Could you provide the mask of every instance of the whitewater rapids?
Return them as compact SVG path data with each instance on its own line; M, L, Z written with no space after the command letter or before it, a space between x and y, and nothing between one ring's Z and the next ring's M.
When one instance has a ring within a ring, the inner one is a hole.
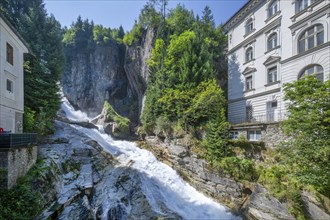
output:
M96 129L90 129L74 125L70 125L82 132L92 139L98 142L104 149L117 158L122 166L129 166L141 173L142 189L148 200L153 210L158 213L162 213L162 209L161 205L164 204L175 213L185 219L241 219L233 215L228 209L199 192L183 180L177 173L177 172L167 165L157 160L153 154L147 150L141 149L134 143L125 141L118 141L103 132ZM68 119L72 121L90 121L86 114L80 111L75 111L66 98L62 99L61 109L65 112Z

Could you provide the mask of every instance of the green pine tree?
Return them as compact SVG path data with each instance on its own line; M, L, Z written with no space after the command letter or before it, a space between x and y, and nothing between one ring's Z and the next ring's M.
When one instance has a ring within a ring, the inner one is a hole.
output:
M228 147L229 131L228 133L229 128L229 124L226 120L224 110L222 109L219 113L217 117L212 119L208 122L206 130L206 135L203 144L207 150L206 157L211 163L213 163L219 161L225 157L229 155L228 154L230 150Z

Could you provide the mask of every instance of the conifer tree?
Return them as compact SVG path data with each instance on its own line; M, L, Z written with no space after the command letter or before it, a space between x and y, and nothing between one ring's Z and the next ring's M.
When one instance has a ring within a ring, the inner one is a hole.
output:
M207 125L206 131L206 135L203 143L206 149L207 149L206 158L212 163L216 162L217 161L221 161L221 159L227 156L229 151L228 146L228 142L229 136L228 138L229 130L229 124L226 120L225 116L224 109L221 109L221 110L218 115L218 116L210 120Z

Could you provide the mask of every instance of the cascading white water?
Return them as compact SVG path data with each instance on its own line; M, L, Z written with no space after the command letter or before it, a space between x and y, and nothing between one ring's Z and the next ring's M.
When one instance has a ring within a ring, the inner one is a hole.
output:
M142 184L141 188L146 196L154 211L162 213L161 205L164 204L171 210L185 219L239 219L239 218L230 213L226 208L200 193L186 182L171 168L167 165L157 160L152 153L146 150L138 148L136 144L131 142L113 140L110 136L95 129L88 129L75 125L71 125L76 129L84 133L91 138L95 140L106 150L116 157L123 166L129 166L141 173ZM87 115L80 111L74 111L73 108L65 98L63 98L61 107L66 113L68 119L75 121L84 121L88 120Z

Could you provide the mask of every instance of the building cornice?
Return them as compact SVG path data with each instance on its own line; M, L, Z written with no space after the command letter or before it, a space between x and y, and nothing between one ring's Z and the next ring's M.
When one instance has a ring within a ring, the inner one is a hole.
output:
M14 108L11 106L7 105L3 103L1 105L0 103L0 107L4 107L15 110L15 111L20 113L24 113L24 111L22 109ZM11 101L14 101L12 100L7 98L3 96L3 98L7 99Z
M252 95L248 96L235 99L229 100L228 99L228 103L232 103L240 101L249 99L258 97L270 94L277 92L278 92L282 89L281 88L277 88L272 90L267 91Z
M241 7L234 15L227 20L223 26L223 28L225 32L226 33L238 23L245 18L248 13L249 13L254 9L261 3L265 3L265 1L259 0L249 0L246 4Z
M245 70L241 73L244 75L246 75L257 71L256 68L250 67L249 67L245 68Z
M301 57L309 54L322 49L328 47L330 47L330 41L327 42L316 47L308 50L296 55L284 60L279 63L284 64L291 61ZM329 49L330 51L330 48Z
M280 56L271 56L266 59L266 60L263 64L263 65L268 66L271 64L278 62L282 59L281 58Z
M281 24L282 15L275 20L267 25L266 26L255 33L248 38L243 41L239 44L228 51L228 55L229 54L235 51L244 45L245 45L254 40L261 34L266 32L271 29Z
M316 11L315 11L311 14L301 20L297 21L297 22L290 26L289 25L289 29L293 29L299 26L300 25L305 23L312 18L318 16L316 17L320 17L324 16L323 12L325 12L330 9L330 4L327 4L326 7L323 7Z
M29 45L25 40L18 32L8 20L1 14L0 15L0 20L3 20L4 22L11 30L19 39L24 45L28 50L29 53L32 53L32 51Z

